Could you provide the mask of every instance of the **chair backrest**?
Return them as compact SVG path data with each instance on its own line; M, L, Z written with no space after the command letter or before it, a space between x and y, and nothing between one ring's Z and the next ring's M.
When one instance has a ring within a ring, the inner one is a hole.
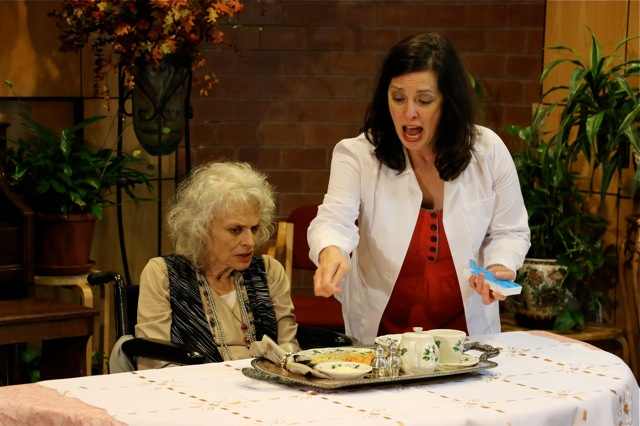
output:
M284 266L286 273L291 283L293 267L293 253L294 231L294 224L280 220L277 225L276 238L275 243L266 250L267 254L275 258Z
M312 270L317 269L309 257L309 246L307 240L307 230L310 223L317 215L318 205L303 205L293 210L288 217L287 222L293 223L293 268Z

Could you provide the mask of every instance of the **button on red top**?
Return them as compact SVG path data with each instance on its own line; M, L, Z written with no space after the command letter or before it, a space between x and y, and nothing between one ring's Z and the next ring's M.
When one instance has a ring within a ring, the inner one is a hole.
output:
M378 334L391 334L409 331L415 326L421 326L426 330L436 328L451 328L467 331L465 316L458 280L442 222L442 211L436 211L421 209L404 262L379 326Z

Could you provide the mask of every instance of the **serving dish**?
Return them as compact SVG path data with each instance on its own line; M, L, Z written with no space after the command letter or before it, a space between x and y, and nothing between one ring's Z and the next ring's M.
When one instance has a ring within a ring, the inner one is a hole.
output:
M368 347L358 347L348 346L346 347L318 348L303 350L295 353L294 356L296 360L307 360L307 363L312 366L324 362L353 362L365 364L370 364L375 355L374 350Z
M334 379L345 380L361 378L372 371L372 367L369 365L357 362L341 361L329 361L317 364L314 368L319 371Z
M499 354L499 348L472 342L465 344L465 350L477 350L483 352L478 358L477 364L469 366L453 366L449 368L441 368L427 374L401 374L396 377L373 377L369 375L353 379L338 379L332 378L326 379L292 373L266 359L259 358L253 359L251 363L252 367L243 368L242 373L247 377L289 385L295 385L327 390L364 386L371 386L402 382L421 381L452 376L477 373L496 367L497 363L488 359Z

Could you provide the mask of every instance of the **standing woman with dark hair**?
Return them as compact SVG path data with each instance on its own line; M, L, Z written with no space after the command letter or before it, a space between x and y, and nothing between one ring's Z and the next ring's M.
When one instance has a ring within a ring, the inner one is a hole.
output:
M526 212L514 163L505 145L492 130L473 124L473 107L466 73L451 43L439 34L426 33L404 39L392 48L384 60L372 101L366 114L363 133L354 138L343 140L334 147L329 185L324 200L308 230L310 257L318 266L314 279L315 294L328 297L335 294L341 302L347 333L366 343L371 343L376 335L408 331L414 326L462 329L473 335L500 332L498 304L501 295L493 293L482 277L469 275L468 263L472 258L502 279L514 279L516 270L521 266L530 244Z

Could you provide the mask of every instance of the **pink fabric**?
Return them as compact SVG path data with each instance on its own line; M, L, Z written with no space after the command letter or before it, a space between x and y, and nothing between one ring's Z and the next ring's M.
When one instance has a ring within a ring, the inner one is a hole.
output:
M99 426L126 425L111 417L105 410L91 406L75 398L65 396L52 389L36 384L21 385L0 387L0 425L7 426L19 425L62 426L86 425Z

